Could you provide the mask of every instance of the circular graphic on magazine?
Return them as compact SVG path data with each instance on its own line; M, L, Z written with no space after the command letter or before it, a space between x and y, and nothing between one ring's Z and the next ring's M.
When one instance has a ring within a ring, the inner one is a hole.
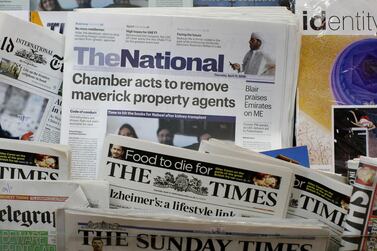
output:
M346 47L338 56L333 65L331 76L331 88L337 104L350 105L377 104L377 39L372 38L370 39L364 39L353 43Z

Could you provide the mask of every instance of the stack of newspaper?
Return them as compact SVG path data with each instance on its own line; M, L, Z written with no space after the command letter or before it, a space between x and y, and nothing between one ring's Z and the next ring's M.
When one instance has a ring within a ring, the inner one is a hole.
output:
M283 8L263 8L256 10L248 8L225 9L199 8L194 10L187 8L148 9L111 10L86 10L70 13L67 25L65 59L63 113L61 143L72 145L73 167L73 177L95 178L104 137L108 133L123 134L161 143L194 149L202 136L213 137L234 142L242 146L256 150L269 150L291 145L295 88L300 39L297 20L292 13Z
M124 210L101 211L95 210L61 210L57 211L58 251L85 250L130 250L134 251L141 250L148 250L197 251L201 250L216 251L232 251L241 250L245 251L270 250L327 250L328 233L325 226L313 220L277 220L241 218L232 219L232 221L208 219L193 217L185 218L174 215L160 214L142 214Z
M0 14L0 28L3 37L0 46L0 134L0 152L0 250L42 249L55 250L57 229L59 235L58 250L88 250L100 246L130 246L132 250L325 250L331 234L330 250L338 245L352 189L332 177L244 149L233 143L260 151L290 145L299 42L296 19L287 10L262 8L257 11L246 9L183 9L135 10L126 15L123 10L88 10L70 14L67 26L64 82L62 86L63 36ZM62 88L64 87L61 141L72 147L72 162L70 148L63 145L10 140L17 139L59 142ZM145 211L138 215L123 211L105 211L110 206L116 208L133 208ZM61 209L57 218L55 210L63 207L78 208L97 207L99 211ZM232 143L225 143L219 140L203 141L199 149L200 140L215 137ZM171 215L146 216L160 210ZM260 220L237 218L242 216L264 218ZM72 181L72 177L86 179Z
M340 236L343 232L343 227L346 216L348 212L352 187L340 181L333 177L314 170L304 168L296 164L285 162L229 144L216 140L210 140L209 142L203 141L202 142L199 150L210 154L226 156L230 156L248 160L258 161L278 166L283 166L291 169L294 175L294 181L291 194L287 196L289 201L289 206L287 214L287 218L294 218L317 219L327 225L331 232L331 240L330 247L335 251L340 245Z
M116 135L107 135L104 145L99 178L110 182L110 206L115 207L168 210L180 214L223 217L232 216L246 216L277 217L284 218L287 212L289 196L291 192L292 182L292 171L286 167L249 160L241 160L228 157L217 156L214 158L207 154L158 144ZM115 149L120 149L119 155Z
M0 42L0 138L31 140L44 142L59 143L60 133L61 107L61 96L63 72L63 63L64 37L61 35L31 24L14 17L0 13L0 29L1 33Z
M282 217L308 219L316 219L328 226L331 236L330 248L335 251L340 245L340 237L343 232L343 227L349 206L352 187L328 175L242 148L229 143L225 143L218 140L202 141L200 147L200 152L186 150L116 135L108 135L105 141L99 179L104 179L110 182L110 205L116 207L164 210L181 214L223 217L234 217L241 216L256 217Z

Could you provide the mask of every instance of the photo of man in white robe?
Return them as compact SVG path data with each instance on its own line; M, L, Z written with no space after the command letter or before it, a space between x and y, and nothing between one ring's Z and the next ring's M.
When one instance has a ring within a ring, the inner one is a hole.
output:
M250 37L249 44L250 49L245 55L243 59L242 66L238 63L232 63L230 64L233 70L237 70L239 72L243 72L246 74L251 75L270 76L275 74L275 65L272 60L267 57L260 49L262 45L262 41L260 37L256 34L252 33Z

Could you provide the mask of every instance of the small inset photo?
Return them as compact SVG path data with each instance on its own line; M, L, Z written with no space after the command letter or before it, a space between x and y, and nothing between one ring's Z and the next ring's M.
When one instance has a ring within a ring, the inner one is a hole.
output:
M335 172L346 176L347 172L347 161L362 156L377 157L377 132L376 128L377 122L377 106L333 106L333 151Z
M4 58L2 58L0 62L0 74L10 77L14 79L18 79L20 73L22 68L20 64L13 62Z
M108 110L107 125L107 134L114 134L147 140L154 142L195 150L199 149L200 141L215 138L232 142L235 140L235 116L218 116L190 114L166 113L139 111L117 110Z

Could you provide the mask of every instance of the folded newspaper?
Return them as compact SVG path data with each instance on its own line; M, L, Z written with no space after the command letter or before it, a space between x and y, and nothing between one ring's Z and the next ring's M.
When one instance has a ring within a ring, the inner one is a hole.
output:
M63 145L43 143L23 141L18 141L0 138L0 179L13 179L36 180L67 180L70 176L70 166L71 156L70 147Z
M36 181L14 180L0 180L0 250L56 250L56 214L55 210L60 207L87 207L88 203L87 199L80 186L74 183L54 181Z
M61 99L63 68L63 59L64 41L63 36L38 26L0 12L0 120L0 138L19 139L55 143L59 143L60 133L61 109Z
M142 250L150 251L154 250L173 251L253 251L268 250L291 251L295 250L310 251L323 251L327 249L328 233L326 227L313 220L305 221L257 219L242 218L242 219L212 220L194 217L183 218L175 215L158 214L147 212L137 213L124 210L87 210L61 209L57 211L58 251L73 251L110 250L114 251L127 250L137 251Z
M357 170L355 179L353 184L353 188L350 205L349 206L349 213L346 218L344 228L344 234L342 238L342 251L355 250L359 251L370 250L377 250L377 229L376 231L377 218L377 159L365 157L361 156L359 162L359 167Z
M340 237L343 231L343 227L348 210L352 188L351 186L316 171L294 164L267 156L262 154L238 147L234 145L211 139L210 141L202 141L200 147L200 151L212 154L212 158L216 158L219 156L230 156L262 163L269 163L282 168L290 168L294 174L294 180L292 192L288 197L289 205L287 216L289 218L317 219L329 227L331 234L331 248L336 249L340 246Z
M233 141L240 145L258 150L267 150L290 145L292 122L299 38L297 19L287 10L280 9L276 10L265 9L260 13L249 8L228 10L220 9L211 14L212 8L198 9L198 14L194 14L193 8L153 9L148 8L141 10L120 10L89 10L70 13L65 29L67 38L65 59L63 112L61 142L72 146L73 177L95 178L104 137L108 133L121 134L170 145L193 149L197 148L200 138L209 136ZM283 117L283 109L288 115Z
M108 135L105 140L99 177L110 182L110 206L115 207L167 210L188 215L214 216L218 217L241 216L285 217L292 185L292 173L290 169L269 164L260 163L219 156L215 158L199 152L162 145L151 142L115 135Z
M88 200L90 209L91 208L95 208L108 209L110 204L109 191L109 182L105 181L97 180L69 180L68 182L79 184L81 187Z

